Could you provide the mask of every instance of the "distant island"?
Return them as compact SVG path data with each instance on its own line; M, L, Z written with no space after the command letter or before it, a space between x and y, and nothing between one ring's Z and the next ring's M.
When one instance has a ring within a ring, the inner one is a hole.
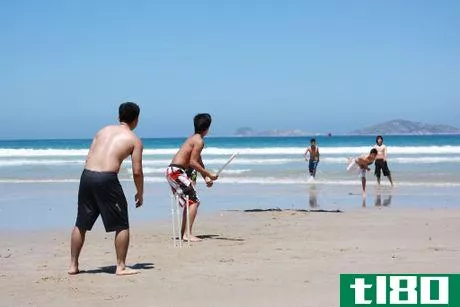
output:
M236 130L234 134L235 136L246 137L261 136L265 137L284 136L307 136L316 135L316 134L305 132L301 130L296 129L294 130L282 130L276 129L260 131L256 131L249 127L241 127Z
M446 125L434 125L425 123L408 121L409 120L396 119L361 129L355 130L349 133L351 135L376 135L380 134L385 135L421 135L444 134L460 134L460 129L452 126Z
M349 132L345 135L424 135L447 134L460 134L460 129L449 125L436 125L419 122L415 122L401 119L392 120ZM321 135L328 136L332 136L332 133L318 133L306 132L299 129L289 130L273 129L269 130L257 131L250 127L240 127L234 132L233 136L244 137L285 137L308 136L317 136Z

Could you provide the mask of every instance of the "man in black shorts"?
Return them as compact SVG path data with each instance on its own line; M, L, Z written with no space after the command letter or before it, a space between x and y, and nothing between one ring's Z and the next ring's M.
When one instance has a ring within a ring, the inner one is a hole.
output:
M377 150L377 154L375 162L375 175L377 178L377 183L380 187L381 178L381 174L383 171L383 175L387 177L392 187L394 186L393 181L390 170L389 169L387 161L387 149L386 145L383 144L383 137L380 135L376 137L376 145L373 147Z
M118 174L122 161L131 155L133 176L137 192L135 196L136 208L143 204L143 185L142 156L143 146L141 141L132 131L137 127L140 108L134 103L128 102L120 105L119 110L119 125L106 126L98 132L94 138L89 151L84 169L81 176L78 197L78 211L75 225L71 237L71 262L68 273L72 275L79 273L79 256L84 243L86 231L91 230L97 218L101 215L106 232L115 232L115 245L117 260L116 275L129 275L139 273L137 271L126 267L126 259L129 242L129 226L127 202L118 178Z

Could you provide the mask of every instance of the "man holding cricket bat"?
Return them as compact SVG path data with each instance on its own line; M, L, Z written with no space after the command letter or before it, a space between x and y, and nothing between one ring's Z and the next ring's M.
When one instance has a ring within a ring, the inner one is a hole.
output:
M200 203L195 188L186 172L187 168L192 168L202 175L208 187L212 186L214 180L217 180L218 175L206 170L202 160L201 153L204 147L204 138L208 133L212 120L210 115L206 113L201 113L194 116L194 123L195 133L186 140L180 148L172 160L166 171L167 180L173 192L178 199L181 205L184 209L183 214L181 232L182 239L193 242L202 241L199 238L192 235L192 227L197 214L197 210ZM187 219L187 213L186 206L188 206L189 216L189 231L186 231ZM185 202L188 195L188 203Z

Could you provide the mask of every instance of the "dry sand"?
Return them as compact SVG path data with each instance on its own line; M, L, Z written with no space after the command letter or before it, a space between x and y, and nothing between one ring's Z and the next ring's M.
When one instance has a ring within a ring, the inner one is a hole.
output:
M68 276L70 227L64 230L29 232L0 232L0 306L259 306L339 306L339 273L460 273L460 209L427 209L367 208L341 213L265 212L259 213L224 212L208 216L199 215L195 234L205 236L204 241L185 248L172 248L169 222L156 222L149 225L132 225L128 264L142 270L139 275L119 277L114 275L114 261L113 234L105 234L100 226L88 234L80 261L80 269L87 271L76 276Z

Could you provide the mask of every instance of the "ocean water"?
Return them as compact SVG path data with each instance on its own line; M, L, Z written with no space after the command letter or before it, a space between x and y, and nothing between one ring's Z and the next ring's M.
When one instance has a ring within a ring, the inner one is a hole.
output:
M250 183L266 185L275 184L292 184L305 183L307 179L308 164L302 157L310 138L300 137L282 137L214 138L206 139L206 146L203 152L203 159L207 168L218 169L235 152L240 154L221 175L221 184ZM71 182L78 181L91 140L15 140L11 141L0 141L0 182L5 183L46 182ZM443 135L441 136L387 136L384 141L388 148L389 166L398 185L407 186L460 186L460 135ZM370 136L342 136L324 137L316 137L321 155L317 173L317 183L329 185L350 185L356 182L356 174L345 172L347 158L367 153L375 143L375 138ZM178 138L144 139L144 173L147 182L164 182L164 171L183 140ZM131 164L129 159L123 163L119 178L128 181L131 177Z
M389 165L397 187L391 189L386 179L382 177L382 187L377 189L372 171L368 176L368 197L362 200L360 180L355 172L346 172L347 158L367 154L375 143L375 136L316 136L321 156L315 183L308 183L308 165L303 156L310 139L305 137L259 137L255 138L213 137L206 138L206 146L203 152L203 159L207 168L217 170L234 152L239 154L222 173L215 185L210 190L199 182L198 191L201 201L200 214L212 213L220 210L262 208L339 209L346 210L365 207L400 207L404 206L423 207L457 206L460 193L460 136L455 135L439 136L385 136L385 143L388 147ZM91 140L14 140L0 142L0 229L34 229L39 228L70 227L75 221L78 183ZM168 218L170 205L169 188L165 180L164 171L184 139L174 138L144 139L145 202L142 208L135 210L133 204L134 187L129 159L124 162L119 176L130 204L130 218L133 223Z

